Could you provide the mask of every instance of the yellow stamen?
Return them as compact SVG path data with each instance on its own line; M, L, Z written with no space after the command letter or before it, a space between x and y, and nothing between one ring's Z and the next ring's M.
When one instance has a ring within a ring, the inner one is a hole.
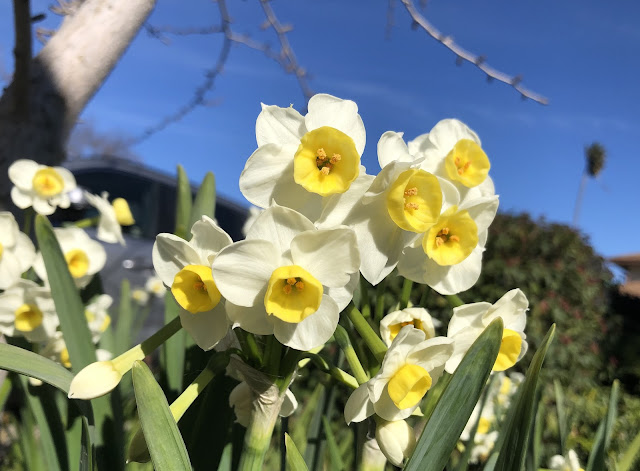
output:
M318 158L322 160L323 160L327 157L326 153L323 148L319 148L316 153Z
M404 195L407 196L414 196L418 194L418 190L416 187L412 187L412 188L407 189L404 191Z
M409 209L413 210L417 210L419 209L419 205L416 203L405 203L405 209L409 210Z
M283 290L287 295L291 293L292 289L291 285L290 284L286 284L285 286L284 284Z
M389 215L396 225L404 230L419 233L426 232L436 221L440 213L442 205L442 192L437 177L423 170L417 169L410 169L401 173L391 185L387 193L386 204Z
M296 289L299 291L305 290L304 289L305 285L304 282L300 281L298 281L295 285Z
M328 166L325 166L320 169L320 171L321 173L326 176L327 174L328 176L331 170L332 169Z
M334 153L330 160L331 165L332 164L335 164L341 160L341 156L340 154L336 154Z

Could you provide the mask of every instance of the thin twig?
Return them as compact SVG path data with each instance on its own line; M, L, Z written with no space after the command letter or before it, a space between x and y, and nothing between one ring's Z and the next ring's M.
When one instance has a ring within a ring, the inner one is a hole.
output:
M497 80L511 86L521 94L522 98L528 98L546 106L549 102L548 98L531 91L520 85L522 81L522 75L510 76L486 64L486 56L477 56L456 44L450 36L446 36L438 30L421 14L417 10L411 0L401 0L415 24L425 30L428 34L450 50L457 56L457 62L460 63L467 61L474 65L486 74L489 81L493 80Z
M14 10L15 44L14 52L15 62L15 69L12 92L13 94L13 112L16 120L24 122L28 119L29 113L29 94L30 72L30 64L32 56L31 22L30 5L29 0L13 0Z

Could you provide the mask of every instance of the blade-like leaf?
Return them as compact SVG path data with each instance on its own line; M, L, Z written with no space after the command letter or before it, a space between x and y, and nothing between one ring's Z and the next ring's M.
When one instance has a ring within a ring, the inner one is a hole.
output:
M198 191L192 208L191 215L190 227L197 221L201 219L201 216L205 215L213 219L215 216L216 190L215 178L213 172L207 172L202 182Z
M535 412L535 402L538 378L544 359L555 333L555 323L547 333L539 349L535 354L529 367L524 382L520 387L515 399L515 405L510 410L510 415L505 421L503 427L499 455L495 467L495 471L508 471L521 470L524 464L529 443L529 437Z
M81 448L79 466L79 471L92 471L94 458L90 432L87 420L84 417L80 419L81 421L82 427Z
M442 471L446 464L485 386L498 354L501 343L503 327L502 319L498 318L490 324L475 342L471 346L456 370L431 415L418 442L415 450L404 471Z
M309 471L302 457L295 444L289 435L290 434L285 433L286 459L286 469L290 471Z
M563 391L559 381L556 379L554 382L557 415L558 417L559 434L562 456L567 451L565 446L568 433L568 424Z
M586 471L597 471L605 469L605 462L606 454L611 438L612 430L616 420L617 414L617 406L619 394L619 381L615 380L613 384L610 396L608 408L606 416L600 424L597 430L596 435L588 461Z
M176 218L175 235L188 240L190 226L192 207L192 199L191 186L184 168L180 165L177 165L177 172Z
M67 267L66 261L48 219L40 214L35 217L35 230L39 248L42 254L56 310L69 354L73 372L78 372L87 365L96 361L95 348L92 341L92 337L85 318L84 307L77 289Z
M324 432L326 437L329 451L329 456L332 470L344 470L344 465L338 445L335 437L331 428L331 424L327 418L323 416L322 420Z
M154 467L158 471L173 471L192 470L186 448L163 392L145 363L141 361L136 361L133 366L132 371L134 391L141 425Z
M622 458L617 464L616 471L631 471L633 465L636 460L640 455L640 430L629 446L625 451Z
M74 375L60 365L42 356L21 348L15 346L4 344L0 344L0 369L11 371L35 378L52 385L66 393L68 393L70 383Z
M173 401L180 394L183 385L186 336L186 331L179 331L164 343L161 357L166 378L169 398ZM165 325L169 323L179 316L179 311L180 307L175 300L171 292L167 291L165 295Z

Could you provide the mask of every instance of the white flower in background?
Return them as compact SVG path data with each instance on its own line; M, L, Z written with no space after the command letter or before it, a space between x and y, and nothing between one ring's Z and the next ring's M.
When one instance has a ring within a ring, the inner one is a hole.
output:
M483 435L476 435L470 459L470 463L483 463L487 461L494 447L499 435L499 431L495 430Z
M473 199L468 199L458 205L457 200L440 215L436 222L420 239L415 239L399 256L398 274L417 283L426 284L441 294L454 294L471 288L480 276L483 253L488 233L488 229L496 214L498 207L498 196L487 196Z
M356 231L362 263L360 270L362 274L371 284L376 285L394 269L404 248L417 240L437 222L442 211L459 201L459 194L452 184L419 168L420 161L414 161L399 133L387 132L378 141L378 157L382 170L375 178L361 200L343 221ZM425 258L424 254L419 258Z
M484 408L480 411L482 405L480 400L476 405L459 439L463 441L468 441L473 428L479 419L478 426L476 433L476 443L484 436L491 432L491 430L495 425L497 420L491 398L487 398Z
M400 331L386 353L379 372L372 379L358 387L351 395L346 404L344 413L347 424L363 421L374 413L386 421L394 421L406 419L413 413L429 389L436 384L444 369L444 365L453 352L452 341L442 336L425 340L424 331L407 326Z
M242 228L242 232L245 237L251 227L258 217L263 211L263 209L252 205L249 209L249 214Z
M69 270L77 287L82 288L88 285L94 275L100 271L104 266L106 262L106 252L103 246L98 242L90 238L88 234L81 228L69 227L71 228L54 228L54 233L64 255ZM48 276L46 271L42 254L38 252L33 267L39 277L48 284Z
M454 308L452 317L449 324L447 336L454 342L454 353L446 364L446 372L453 373L469 348L489 324L498 317L502 318L504 325L503 335L499 353L492 371L503 371L511 367L525 355L528 347L524 330L526 323L526 312L528 308L528 301L522 290L514 289L505 294L493 305L487 302L483 302L468 304Z
M495 400L500 407L506 408L510 405L511 399L524 379L524 375L520 373L516 372L509 373L508 377L505 373L500 372L498 387L495 393Z
M111 203L108 200L108 193L103 192L101 197L87 192L85 192L85 196L88 202L98 210L100 214L99 221L97 228L97 238L102 241L109 243L119 243L124 246L126 244L122 235L122 225L131 225L135 222L131 214L128 203L122 198L118 198Z
M229 396L229 406L233 408L236 416L236 422L246 428L250 423L253 401L252 392L250 387L245 381L241 381L231 392ZM279 414L280 417L288 417L294 413L298 406L298 402L290 389L286 389L285 396Z
M131 298L132 298L134 302L140 306L145 306L148 302L150 297L149 292L144 289L140 288L136 288L132 290L131 294Z
M436 124L430 132L419 136L408 144L409 152L417 158L424 158L421 168L443 178L447 179L453 183L460 193L463 200L483 196L489 196L495 194L494 185L488 174L490 167L489 159L482 148L480 140L477 134L457 119L445 119Z
M380 449L387 459L395 466L401 467L405 460L411 456L416 445L416 437L413 429L405 420L391 421L387 421L379 419L376 424L376 429L375 436Z
M441 324L438 320L432 318L426 309L418 307L410 307L402 310L391 312L382 319L380 323L380 334L384 342L389 346L404 326L409 325L421 330L425 333L425 338L427 339L435 337L435 326Z
M108 309L113 304L113 299L107 293L94 297L91 302L85 307L85 316L87 320L89 329L92 335L92 339L94 343L97 343L102 335L104 333L111 323L111 318L108 313Z
M195 222L191 229L192 237L189 242L175 235L164 233L157 236L152 255L154 267L158 275L165 285L169 286L176 301L180 306L180 317L182 325L203 350L210 350L228 333L229 325L224 301L212 276L211 265L220 250L232 243L231 238L213 220L203 215L200 221Z
M560 455L556 455L551 458L549 464L550 469L556 471L584 471L579 462L578 456L572 448L568 453L566 458Z
M59 323L54 303L49 290L29 280L21 279L0 295L0 333L10 337L24 337L31 342L42 342L53 336Z
M11 191L11 197L14 204L22 210L32 206L35 212L44 215L51 215L57 207L68 208L70 203L67 193L76 187L75 179L69 170L61 167L50 167L39 164L31 160L19 159L10 166L8 172L9 177L14 186Z
M153 294L155 297L163 299L166 292L166 288L161 278L155 275L148 278L145 284L145 290L149 293Z
M358 281L358 267L360 262L356 245L356 237L352 230L345 227L317 230L311 221L293 210L276 205L265 210L252 226L245 240L234 244L222 250L212 265L214 279L221 292L228 301L228 314L234 324L249 332L262 335L274 334L281 343L295 349L306 351L324 344L332 336L338 322L340 312L351 300Z
M15 282L20 279L21 275L31 267L35 257L35 248L28 236L20 231L14 217L10 212L2 211L0 214L0 289L7 289Z
M355 103L325 94L318 94L309 99L307 116L303 116L291 107L285 108L264 105L256 123L256 135L258 148L249 158L241 175L239 183L241 191L248 201L261 208L268 208L274 200L279 205L295 209L313 221L323 220L322 213L334 213L336 204L353 206L371 181L360 161L366 139L365 128ZM323 211L327 204L331 209Z

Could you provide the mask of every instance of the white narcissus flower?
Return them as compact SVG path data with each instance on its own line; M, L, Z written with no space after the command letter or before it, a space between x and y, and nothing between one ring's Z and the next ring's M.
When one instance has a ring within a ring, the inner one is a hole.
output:
M502 318L504 325L502 340L498 356L493 367L493 371L503 371L511 367L525 355L528 347L524 330L526 323L526 312L528 308L528 301L524 293L518 289L513 289L505 294L494 304L482 302L463 305L453 309L453 315L449 323L447 336L454 342L454 353L446 365L446 372L453 373L469 348L491 322L497 318Z
M153 294L156 298L163 298L166 292L166 288L164 284L161 279L157 276L152 276L147 279L145 286L145 290L149 293Z
M10 166L8 172L11 182L15 185L11 191L11 197L14 204L22 210L32 206L37 214L48 215L53 213L57 207L68 208L70 203L67 193L77 187L75 179L69 170L61 167L48 167L31 160L19 159Z
M459 202L459 194L452 184L419 168L420 161L415 161L409 153L400 133L386 132L378 141L378 157L382 170L375 178L360 201L344 220L357 234L362 263L360 270L362 274L371 284L376 285L386 277L396 266L404 248L421 238L438 220L443 209Z
M68 267L70 273L77 287L82 288L88 285L94 275L100 271L104 266L106 262L106 252L103 246L98 242L90 238L88 234L81 228L69 227L71 228L54 228L54 233L60 246ZM48 284L48 278L42 254L38 252L33 267L39 277Z
M131 298L140 306L144 306L148 303L150 295L147 291L141 288L136 288L132 290L131 294Z
M351 229L344 227L332 229L316 229L311 221L294 210L275 205L264 211L250 229L245 240L223 249L212 265L214 279L221 292L229 302L228 313L232 322L246 331L261 335L274 335L281 343L295 349L306 351L324 344L332 335L338 322L340 312L351 300L358 281L358 268L360 263L355 235Z
M0 295L0 332L7 336L12 337L22 336L31 342L43 342L53 336L59 323L51 293L47 288L39 286L30 280L21 279Z
M205 215L191 227L192 239L187 241L175 235L164 233L157 236L152 255L154 267L158 275L165 285L169 287L176 301L180 306L180 317L182 325L203 350L211 350L227 333L229 326L224 300L212 276L211 264L222 249L232 243L231 237L212 220Z
M441 294L455 294L470 288L475 284L480 275L483 254L489 227L495 216L498 208L498 196L493 195L464 200L458 205L457 200L440 215L435 224L419 239L415 239L400 255L397 272L402 276L415 282L428 285Z
M358 387L351 395L346 403L344 413L347 424L362 421L374 414L387 421L394 421L406 419L415 411L427 391L435 385L444 370L444 365L453 352L452 341L442 336L425 340L425 333L407 325L400 331L386 353L379 371L373 378Z
M251 206L249 209L249 214L242 228L242 232L245 237L253 224L258 217L264 210L255 206Z
M303 116L291 107L285 108L264 105L256 123L256 135L258 148L249 158L241 175L239 183L243 195L256 206L267 209L274 200L277 204L296 210L315 222L337 211L335 205L350 207L358 200L371 179L359 163L365 146L366 135L364 126L355 103L325 94L318 94L309 99L307 116Z
M566 458L561 455L556 455L551 458L549 464L550 469L556 471L584 471L579 462L578 456L572 448L568 453Z
M250 387L247 382L241 381L231 392L229 396L229 406L233 408L236 416L236 422L246 428L250 424L253 402L252 392ZM281 417L288 417L294 413L298 406L298 402L290 389L286 389L285 396L278 415Z
M426 309L418 307L410 307L402 310L391 312L382 319L380 323L380 335L385 343L390 346L394 339L403 327L407 325L411 325L416 328L422 330L425 334L426 339L435 337L435 327L440 321L432 318Z
M490 167L489 159L482 148L480 140L476 133L463 123L455 119L446 119L437 123L429 133L419 136L408 144L409 152L417 158L424 158L421 168L443 178L447 179L453 183L460 193L463 200L483 196L489 196L495 194L494 185L488 174Z
M416 445L416 438L414 430L405 420L391 421L387 421L379 419L377 422L375 436L380 449L386 457L394 466L401 467L405 461L412 455Z
M20 279L21 275L31 267L35 257L35 248L28 236L20 231L14 217L10 212L2 211L0 214L0 289L7 289L15 282Z
M104 333L111 323L111 318L108 313L108 309L112 305L113 301L112 297L106 294L102 294L93 298L91 302L85 307L85 316L87 320L89 329L92 335L92 339L94 343L97 343L102 335Z
M122 225L131 225L135 222L131 214L128 203L122 198L117 198L111 204L108 200L108 193L104 192L99 196L85 192L85 196L88 202L98 210L100 214L97 230L97 238L102 241L109 243L119 243L124 246L126 244L122 235Z

